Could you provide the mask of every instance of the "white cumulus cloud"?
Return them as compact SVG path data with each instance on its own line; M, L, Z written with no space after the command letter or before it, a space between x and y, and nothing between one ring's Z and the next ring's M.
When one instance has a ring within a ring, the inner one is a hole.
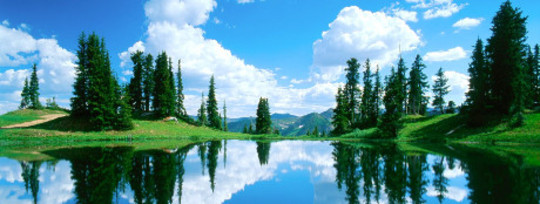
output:
M423 57L425 61L436 61L434 62L443 61L452 61L459 60L465 58L466 58L467 54L465 50L461 47L457 46L459 47L452 48L447 50L430 52L426 53L424 57Z
M458 4L453 2L453 0L406 0L406 2L415 4L412 8L427 9L423 14L424 19L430 19L442 17L449 17L458 12L466 6L468 4Z
M342 73L347 60L354 56L361 61L369 57L375 67L377 64L383 67L391 63L397 59L400 51L408 51L416 49L421 44L420 35L409 27L405 21L397 17L390 16L382 12L374 12L363 10L356 6L351 6L342 9L335 20L329 24L329 30L322 32L322 39L316 40L313 44L313 64L312 70L316 79L321 79L324 81L332 81L337 80Z
M415 11L409 11L401 9L393 9L392 11L395 16L405 21L417 22L418 21L417 16L417 12Z
M184 24L188 24L196 26L203 24L207 21L209 17L209 13L218 5L214 0L152 0L145 3L144 9L146 15L150 21L172 21L180 25Z
M325 83L315 84L311 87L301 89L278 85L279 76L271 69L264 69L248 63L225 48L217 40L204 38L204 29L196 26L206 23L209 15L218 4L213 0L199 0L195 1L189 0L150 0L145 5L145 13L149 21L145 40L135 43L133 47L144 47L145 51L156 56L159 52L166 51L173 61L182 60L182 68L186 99L185 104L188 113L194 114L201 103L200 93L204 91L207 95L209 77L214 74L217 88L216 92L218 101L227 100L228 112L228 117L234 117L254 115L259 97L265 97L269 98L272 112L287 112L299 115L317 111L323 111L334 105L333 99L338 83ZM131 49L127 49L125 56L129 54Z
M0 41L9 43L0 43L0 66L9 67L6 69L0 69L0 91L2 95L14 93L21 90L23 85L24 79L30 75L32 63L36 63L38 70L37 74L40 80L40 92L42 97L50 98L56 95L59 100L70 98L75 72L75 66L76 55L58 45L57 40L52 38L45 38L37 39L33 37L25 30L21 28L9 28L9 24L6 20L0 27ZM6 108L0 109L0 115L17 107L12 104L20 103L20 96L15 97L2 97L0 101ZM59 104L66 107L69 104Z
M469 29L477 26L485 19L481 18L471 18L467 17L462 19L461 19L455 23L454 22L453 27L461 29Z

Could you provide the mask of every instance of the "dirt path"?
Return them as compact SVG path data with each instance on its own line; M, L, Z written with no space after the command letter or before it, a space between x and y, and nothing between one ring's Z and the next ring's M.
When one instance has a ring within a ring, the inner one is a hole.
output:
M6 129L19 128L23 128L32 126L44 123L58 118L66 116L66 114L49 114L51 115L47 115L41 116L41 119L35 120L33 121L16 124L0 127L0 129Z

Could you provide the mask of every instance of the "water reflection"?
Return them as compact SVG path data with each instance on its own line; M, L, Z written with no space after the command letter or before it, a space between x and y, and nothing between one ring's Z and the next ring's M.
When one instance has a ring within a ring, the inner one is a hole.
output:
M134 147L104 147L68 148L42 152L54 158L50 161L18 161L0 157L0 203L244 203L248 202L269 203L443 203L449 202L466 203L538 203L540 199L540 168L526 163L518 156L502 156L460 146L450 147L446 146L432 147L438 154L426 154L394 144L381 145L288 141L277 142L259 141L211 141L175 148L167 148L147 150L138 150Z

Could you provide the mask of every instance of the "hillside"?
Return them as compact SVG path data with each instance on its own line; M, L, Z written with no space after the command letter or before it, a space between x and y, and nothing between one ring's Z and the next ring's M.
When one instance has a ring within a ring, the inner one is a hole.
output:
M333 115L333 109L329 109L321 113L311 113L307 115L299 117L289 114L280 114L276 113L271 115L272 125L276 128L280 130L281 135L290 136L298 136L306 134L308 130L312 132L317 125L319 132L326 131L327 133L332 130L331 122L331 118ZM255 127L255 117L251 118L246 118L230 119L235 122L229 122L229 130L233 132L243 132L244 125L248 128L250 123Z
M490 126L474 128L468 127L465 123L465 118L457 114L448 114L432 116L407 116L402 119L404 127L399 132L399 136L392 140L400 142L416 142L420 141L429 142L451 142L474 143L527 143L531 144L536 143L540 143L540 113L527 113L525 116L525 121L523 126L515 128L510 126L505 122ZM341 138L372 139L378 140L376 128L364 130L357 130L347 134L340 136Z

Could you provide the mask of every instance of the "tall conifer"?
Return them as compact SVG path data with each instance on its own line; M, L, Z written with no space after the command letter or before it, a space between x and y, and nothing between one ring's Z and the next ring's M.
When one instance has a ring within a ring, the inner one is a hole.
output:
M501 5L499 10L492 21L492 35L488 40L488 44L486 47L487 55L489 59L491 69L491 73L490 77L493 84L491 91L496 111L503 114L520 114L523 110L525 93L523 89L524 85L524 63L522 63L525 56L525 44L527 30L525 26L527 17L522 17L522 12L517 8L512 7L511 2L507 1Z
M415 60L412 65L411 70L409 74L409 79L408 84L409 88L408 103L408 108L409 114L424 114L427 104L427 96L425 96L425 91L429 86L427 82L427 76L422 72L426 67L422 60L421 56L417 55Z
M344 98L346 102L349 109L347 116L347 118L352 128L358 127L360 116L359 118L360 110L360 103L359 99L361 96L361 92L359 86L359 71L360 65L356 58L352 58L346 62L348 66L345 70L346 72L346 77L347 81L343 90Z
M436 78L432 89L434 96L434 101L433 99L432 105L439 110L441 114L444 114L444 107L445 103L444 96L448 94L449 92L449 87L447 84L448 80L449 79L444 76L444 73L441 67L436 74Z
M205 126L208 125L208 122L206 114L206 102L204 96L204 91L201 95L201 102L200 109L199 107L197 118L198 116L198 122L201 126Z
M19 108L20 109L24 109L28 107L30 105L31 101L29 95L29 87L28 78L25 79L25 80L23 89L21 93L21 102Z
M210 127L217 129L222 129L221 124L221 119L218 112L218 105L216 97L214 76L212 74L210 81L208 97L207 105L208 121Z
M144 65L143 84L144 104L144 111L150 111L150 106L152 98L152 95L154 91L154 85L155 87L154 78L154 62L152 54L148 54L145 58Z
M73 93L74 97L71 100L71 115L76 116L88 116L88 79L89 81L88 70L89 63L88 56L89 53L88 48L87 38L84 32L79 36L78 42L77 59L78 57L77 65L75 68L76 72L76 76L74 86L73 84L74 89Z
M137 111L142 111L143 109L143 89L142 84L144 68L144 53L141 51L135 51L137 52L131 54L131 58L133 65L133 77L130 81L129 86L128 85L129 89L130 104L136 112Z
M373 103L372 99L373 99L372 93L373 89L372 78L370 61L371 60L367 59L364 65L365 69L363 73L363 81L364 85L361 100L361 108L360 106L361 114L361 124L362 122L361 128L367 128L372 126L376 124L371 124L372 118L371 120L372 114L371 115Z
M176 113L181 117L187 118L187 113L184 106L184 102L183 85L182 77L181 64L181 60L178 60L177 75L177 94Z
M262 96L259 100L258 106L256 114L257 118L256 119L256 130L257 134L268 134L272 133L272 124L268 100L267 98L262 98Z
M39 80L37 74L37 65L33 63L31 78L30 77L29 87L28 91L31 104L30 105L31 108L36 109L40 109L43 107L42 106L39 100Z

